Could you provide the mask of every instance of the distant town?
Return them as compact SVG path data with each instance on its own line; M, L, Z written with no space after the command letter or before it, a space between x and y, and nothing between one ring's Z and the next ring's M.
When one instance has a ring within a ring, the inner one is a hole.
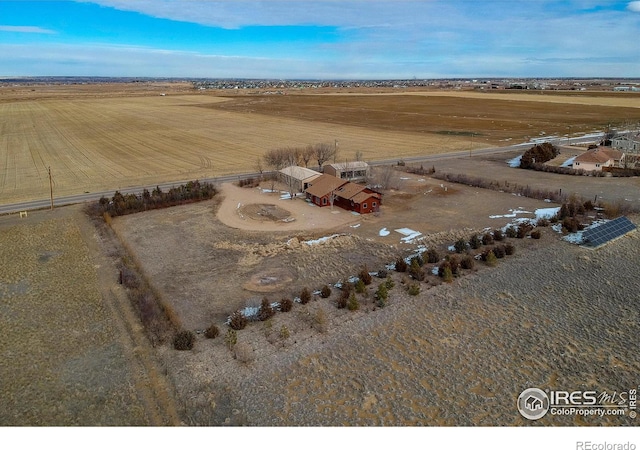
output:
M267 90L288 89L352 88L423 88L464 90L542 90L605 91L640 91L640 78L493 78L405 79L373 80L316 80L270 79L174 78L103 77L0 77L0 87L15 85L67 85L113 83L183 82L192 83L198 90L251 89Z

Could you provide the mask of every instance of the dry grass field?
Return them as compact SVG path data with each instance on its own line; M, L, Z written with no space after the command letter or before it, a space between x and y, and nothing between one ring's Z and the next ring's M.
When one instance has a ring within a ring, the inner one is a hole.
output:
M450 244L474 231L504 226L512 209L532 210L553 206L541 201L398 173L378 215L360 216L313 207L300 200L280 200L279 195L225 186L215 200L115 218L111 225L147 279L178 315L185 328L198 332L193 351L178 352L167 342L152 349L118 281L115 236L95 230L78 206L28 214L28 219L0 215L0 327L3 331L1 377L0 425L411 425L635 425L628 417L590 418L548 417L536 422L525 422L514 406L523 388L623 390L637 386L638 289L639 232L594 251L572 246L547 227L540 240L512 239L517 251L491 268L480 262L451 285L430 274L416 297L406 293L407 277L396 273L387 308L376 307L371 286L358 311L335 308L336 288L328 299L318 298L240 331L234 353L224 342L226 316L237 308L258 305L263 295L275 301L355 275L365 263L371 271L415 250L418 243L404 244L397 229L407 227L423 233L421 243L444 252ZM462 149L477 146L551 134L593 130L611 121L638 121L640 112L625 95L540 95L542 102L524 94L426 93L371 95L242 95L222 98L219 93L191 94L185 85L42 87L0 90L0 203L48 197L47 166L52 166L56 196L254 170L256 158L270 148L339 140L340 158L362 150L365 159L382 159ZM490 177L505 167L500 179L610 199L637 200L638 179L591 179L508 169L502 157L472 157L436 163L437 169ZM206 340L201 331L212 323L218 325L223 336ZM265 208L294 221L259 220ZM335 234L342 235L311 247L303 241Z
M542 132L550 136L556 136L601 130L609 124L636 123L640 122L640 108L638 98L620 97L558 96L528 94L502 94L467 92L411 92L404 94L373 94L297 95L250 97L236 98L232 101L213 105L217 109L241 112L259 113L269 116L275 115L298 119L351 125L360 127L402 131L440 136L443 143L450 138L466 137L461 149L469 148L472 134L475 142L490 145L503 145L505 141L524 142L530 138L540 137ZM364 149L365 157L369 157L368 149Z
M638 333L638 313L632 302L639 285L634 273L640 258L637 232L596 252L565 244L552 229L544 229L541 241L512 239L517 247L516 255L503 259L495 269L478 262L476 269L449 285L430 275L416 298L407 295L401 274L392 274L397 284L391 291L388 308L375 308L372 287L357 312L335 309L336 288L329 299L318 298L265 322L254 323L237 333L243 352L234 354L226 347L223 336L210 341L200 334L192 352L178 352L165 345L158 349L185 407L188 423L201 425L242 424L267 426L420 425L530 425L515 410L515 398L526 387L619 390L633 388L638 367L633 337ZM295 295L305 286L315 289L356 273L364 262L374 271L399 254L408 254L417 244L402 244L396 228L411 227L425 234L424 243L443 252L459 237L468 237L474 229L502 227L510 218L490 218L520 208L530 211L550 206L545 202L445 183L446 190L435 180L409 176L401 190L386 196L384 213L378 217L360 217L339 227L295 230L295 222L283 224L283 231L274 231L274 223L255 223L252 231L228 227L216 213L225 209L213 202L174 208L169 214L158 211L115 219L115 227L190 330L202 330L214 322L225 333L224 317L235 308L258 305L263 295L274 301ZM634 423L627 417L591 418L549 417L535 425L624 425ZM259 292L246 287L257 275L279 277L284 281L279 289ZM342 232L348 235L311 247L299 244L299 240ZM294 203L310 208L301 201L280 201L276 195L272 201L296 215ZM253 190L257 202L265 203L265 196ZM390 236L380 236L381 228L392 230ZM222 200L236 205L238 196ZM326 323L317 321L318 314L326 315ZM319 211L332 217L329 209Z
M600 129L609 123L638 122L640 113L634 96L484 94L465 92L413 92L375 95L354 93L315 95L249 95L222 98L219 93L195 93L185 84L143 83L139 84L13 87L4 87L0 93L0 200L3 204L49 197L48 166L52 170L55 196L61 196L254 171L259 157L267 150L278 147L301 146L321 142L338 143L340 160L352 158L358 150L368 160L396 158L481 147L540 136L541 132L560 135Z
M0 273L0 326L2 330L0 376L0 396L3 400L0 410L0 426L117 426L172 425L179 424L171 388L159 371L157 361L122 288L116 284L116 268L100 243L105 238L98 235L81 207L73 206L54 210L30 213L28 218L0 217L0 243L2 261Z

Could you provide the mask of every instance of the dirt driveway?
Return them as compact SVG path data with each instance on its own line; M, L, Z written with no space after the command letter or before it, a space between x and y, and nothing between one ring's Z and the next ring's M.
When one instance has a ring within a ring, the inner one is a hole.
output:
M271 187L264 183L262 187L250 189L237 187L229 182L220 187L224 199L218 210L217 217L224 224L232 228L255 231L277 231L312 230L317 229L328 230L357 222L360 217L337 207L332 208L328 207L321 208L307 202L302 198L289 199L281 197L287 193L275 186L275 192L269 192ZM247 205L274 205L279 209L285 209L289 214L289 218L282 220L274 220L259 217L244 212Z

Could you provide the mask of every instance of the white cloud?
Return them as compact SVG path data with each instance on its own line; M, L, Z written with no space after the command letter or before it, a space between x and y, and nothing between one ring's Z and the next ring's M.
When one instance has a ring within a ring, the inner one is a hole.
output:
M0 32L28 33L47 34L55 34L56 32L54 31L34 26L12 26L0 25Z
M83 2L89 2L126 11L134 11L154 17L195 23L226 28L235 28L258 25L266 26L308 25L351 27L383 26L390 23L398 25L403 23L421 21L430 16L432 0L320 0L310 1L278 0L258 1L236 0L191 0L187 1L167 0L76 0Z
M633 12L640 12L640 1L632 1L628 3L627 8L629 10Z

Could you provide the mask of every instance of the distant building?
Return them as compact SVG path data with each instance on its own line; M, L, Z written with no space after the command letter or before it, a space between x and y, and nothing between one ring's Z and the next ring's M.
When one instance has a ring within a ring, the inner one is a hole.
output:
M625 153L632 153L636 154L640 153L640 133L633 135L627 135L614 137L611 141L611 146L615 149Z
M351 162L337 163L329 164L324 166L324 173L335 176L335 177L350 181L359 181L363 182L366 181L370 174L370 167L365 161L353 161Z
M282 182L288 186L291 186L296 192L304 192L309 187L311 182L323 174L304 167L296 166L289 166L279 171L279 177Z
M586 171L602 171L604 167L616 167L620 165L620 162L623 157L623 153L614 149L600 146L594 149L589 150L576 157L573 162L573 169L582 169Z

